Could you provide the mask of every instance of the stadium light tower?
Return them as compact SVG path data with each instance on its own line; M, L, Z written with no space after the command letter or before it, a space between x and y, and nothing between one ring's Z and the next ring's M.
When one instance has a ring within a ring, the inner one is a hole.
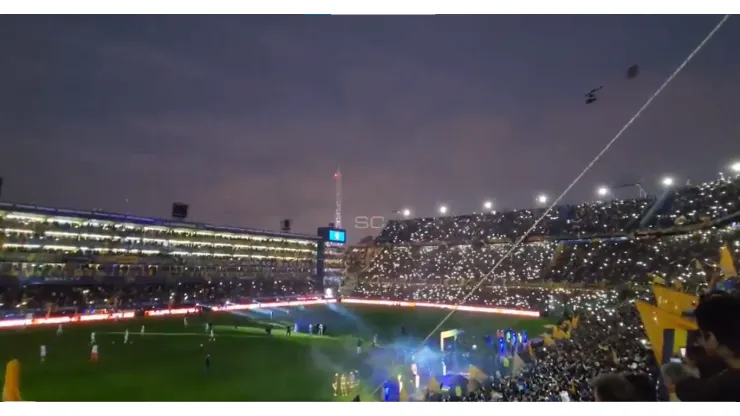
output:
M603 197L607 196L610 192L609 188L605 187L607 186L602 186L597 189L597 195L601 197Z
M439 207L439 210L440 214L444 215L446 214L448 210L447 206L443 205Z
M485 201L483 205L485 210L489 211L492 210L493 206L493 203L490 201Z
M334 223L336 228L342 228L342 178L339 166L334 174L334 177L336 189L336 207Z
M674 184L674 180L672 177L668 176L665 176L661 181L662 186L669 188L673 186Z
M537 202L542 205L546 204L548 202L548 198L547 195L543 194L540 194L537 198Z

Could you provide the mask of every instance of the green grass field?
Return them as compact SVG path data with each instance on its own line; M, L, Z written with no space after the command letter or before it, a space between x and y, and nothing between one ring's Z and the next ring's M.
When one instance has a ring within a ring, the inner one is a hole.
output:
M275 311L272 319L255 314L222 314L189 318L189 327L184 327L182 317L154 318L96 325L68 325L61 336L56 336L56 327L32 328L0 331L0 363L17 357L21 362L21 390L23 399L31 401L334 401L331 384L335 372L345 372L362 366L363 356L355 353L356 336L368 340L377 332L382 343L398 336L401 326L405 326L408 334L422 339L448 312L435 310L360 306L314 307ZM489 315L457 313L441 329L463 328L468 333L479 335L494 333L495 329L508 327L527 330L534 336L542 331L543 319L515 319ZM327 336L297 334L287 337L283 327L296 321L302 324L322 322L327 326ZM96 365L89 362L91 331L96 331L101 360ZM209 342L203 326L209 320L215 324L216 342ZM40 363L40 345L46 345L48 352L45 362ZM206 354L211 356L211 369L207 372L203 361ZM130 332L129 344L123 345L123 332L127 328ZM363 391L365 400L375 386L367 385ZM265 325L276 327L270 336L264 332ZM146 335L138 335L142 324L146 325Z

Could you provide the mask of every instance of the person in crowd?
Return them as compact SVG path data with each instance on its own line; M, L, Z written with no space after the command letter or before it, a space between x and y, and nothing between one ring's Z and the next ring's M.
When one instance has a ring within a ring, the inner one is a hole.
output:
M678 397L676 394L676 385L680 383L688 380L697 378L689 367L681 363L675 362L669 362L661 366L661 372L662 378L670 396L670 401L679 401Z
M740 401L740 321L736 318L740 316L740 298L728 295L713 295L701 301L694 312L699 330L699 343L710 357L719 357L727 367L713 376L701 379L693 378L678 382L675 387L677 398L682 401Z
M612 402L639 401L640 396L635 387L625 376L613 373L604 373L595 378L592 382L592 386L594 394L595 401L600 402Z

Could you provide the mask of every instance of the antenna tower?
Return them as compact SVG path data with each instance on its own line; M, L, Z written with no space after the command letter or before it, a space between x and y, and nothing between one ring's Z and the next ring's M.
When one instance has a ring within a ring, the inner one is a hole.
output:
M339 166L334 174L335 183L336 187L336 207L334 223L336 228L342 228L342 178Z

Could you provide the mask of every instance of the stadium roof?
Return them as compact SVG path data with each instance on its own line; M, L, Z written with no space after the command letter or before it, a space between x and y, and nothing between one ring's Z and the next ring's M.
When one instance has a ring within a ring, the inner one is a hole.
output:
M198 230L216 232L225 232L256 235L267 237L279 237L318 241L320 237L305 234L276 232L256 229L226 226L221 226L203 223L197 223L182 221L177 221L155 218L135 216L117 213L112 213L94 210L92 211L43 207L34 205L18 204L0 202L0 210L64 218L77 218L89 220L122 222L136 224L144 226L155 226Z

